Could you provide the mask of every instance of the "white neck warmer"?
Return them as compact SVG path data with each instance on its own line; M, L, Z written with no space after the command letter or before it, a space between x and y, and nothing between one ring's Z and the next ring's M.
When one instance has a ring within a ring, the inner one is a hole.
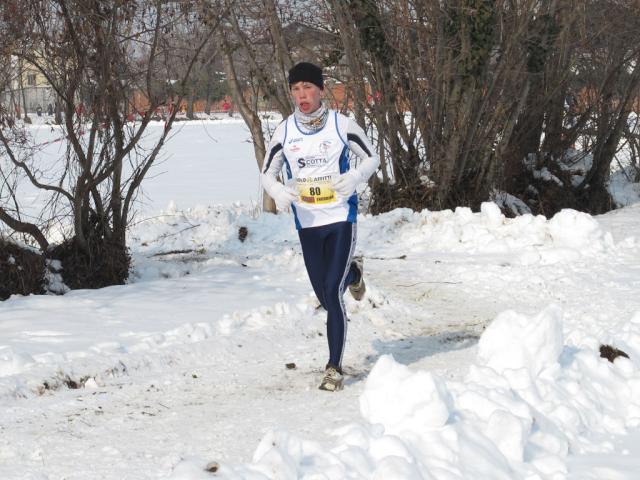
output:
M306 114L300 111L298 107L296 107L294 114L299 127L300 127L308 133L313 133L323 128L327 120L329 111L322 102L320 108L309 114Z

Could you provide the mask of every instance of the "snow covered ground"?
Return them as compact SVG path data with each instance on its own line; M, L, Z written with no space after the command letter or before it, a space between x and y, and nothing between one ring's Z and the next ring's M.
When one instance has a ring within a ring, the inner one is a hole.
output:
M597 217L566 210L551 218L525 216L506 220L490 202L476 214L465 208L439 212L401 210L359 218L358 253L364 255L368 294L359 304L345 295L350 320L345 362L346 388L337 394L317 390L327 353L324 318L307 279L293 223L287 215L256 215L257 174L243 124L226 121L184 126L170 142L165 162L145 189L148 199L130 235L135 268L129 285L57 296L14 297L0 304L0 478L5 479L339 479L636 479L640 467L640 203ZM611 363L598 355L602 343L622 349L630 356ZM247 228L247 239L239 241L239 227Z

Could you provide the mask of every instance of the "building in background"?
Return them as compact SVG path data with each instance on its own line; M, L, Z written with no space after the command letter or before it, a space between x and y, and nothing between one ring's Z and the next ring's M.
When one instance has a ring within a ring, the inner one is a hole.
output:
M5 109L19 117L26 111L28 115L33 115L39 112L43 114L53 114L55 107L56 99L55 94L53 89L45 77L36 67L15 57L11 59L11 66L10 75L4 89L0 92L0 102Z

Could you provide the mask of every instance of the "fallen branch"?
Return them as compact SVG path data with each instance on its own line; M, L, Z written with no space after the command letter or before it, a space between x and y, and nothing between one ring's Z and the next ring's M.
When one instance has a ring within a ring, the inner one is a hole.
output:
M185 250L174 250L165 252L161 252L153 254L148 258L155 257L164 256L176 254L184 254L197 252L196 250L192 249L187 249Z
M143 242L142 246L146 246L150 243L157 242L161 240L163 240L172 236L178 235L188 230L199 227L200 223L195 225L191 225L177 232L164 234L153 240L149 242Z

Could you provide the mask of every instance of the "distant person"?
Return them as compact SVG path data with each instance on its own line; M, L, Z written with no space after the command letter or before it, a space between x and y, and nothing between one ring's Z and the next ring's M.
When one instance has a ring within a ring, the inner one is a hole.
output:
M342 362L347 330L347 317L342 296L347 286L355 300L361 300L365 293L362 259L354 259L358 197L355 190L358 184L365 183L378 167L379 160L364 131L351 119L333 110L329 110L322 102L324 83L321 67L302 61L289 70L288 80L290 91L296 105L295 112L283 121L276 129L267 150L261 180L266 191L275 201L279 210L291 207L300 239L306 269L315 293L322 306L327 312L327 335L329 350L329 357L319 389L337 392L343 387ZM350 150L362 160L357 168L350 167L349 158ZM284 164L286 168L286 184L282 184L276 180Z
M47 106L47 114L48 116L52 116L54 112L53 106L50 102Z
M223 112L227 113L230 117L233 116L233 109L231 103L225 100L225 101L222 106Z

